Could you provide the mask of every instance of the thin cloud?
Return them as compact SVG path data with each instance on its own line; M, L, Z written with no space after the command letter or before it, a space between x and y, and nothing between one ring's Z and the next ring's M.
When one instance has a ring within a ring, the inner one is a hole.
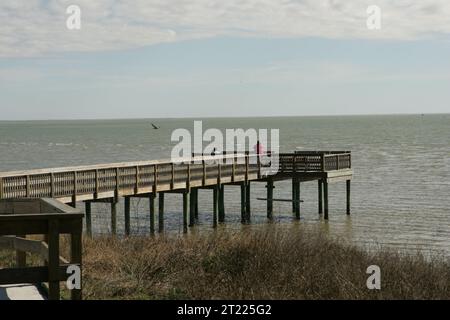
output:
M88 52L118 50L142 47L160 43L221 36L254 37L318 37L338 39L345 38L408 40L439 37L450 35L450 2L446 0L426 0L422 1L400 0L210 0L136 0L131 2L124 0L3 0L0 4L0 57L30 57L48 55L63 52ZM66 27L66 8L73 4L80 5L82 12L82 29L69 31ZM366 29L367 7L376 4L382 9L382 29L375 31Z

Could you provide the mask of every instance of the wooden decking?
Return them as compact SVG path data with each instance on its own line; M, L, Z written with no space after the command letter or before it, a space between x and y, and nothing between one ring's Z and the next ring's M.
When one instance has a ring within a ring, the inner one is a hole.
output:
M0 173L0 199L27 198L37 198L46 197L56 199L64 203L70 203L74 206L81 201L86 201L87 224L90 229L90 202L111 201L112 231L115 232L115 210L119 197L125 197L126 228L129 223L129 197L150 197L151 228L154 232L154 198L159 195L160 214L159 223L161 223L161 209L164 205L164 192L178 192L184 194L184 224L188 224L188 211L190 210L189 224L195 224L195 209L199 188L214 188L214 216L219 215L214 221L214 226L223 219L223 186L228 185L240 185L243 222L250 221L250 182L263 182L267 184L268 219L272 218L272 188L276 181L291 179L293 211L300 217L300 182L317 180L319 187L319 213L324 212L324 218L328 219L328 182L347 181L347 213L350 213L350 182L353 173L351 167L351 153L347 151L302 151L298 152L262 155L250 154L223 154L215 156L195 156L174 161L164 160L118 163L99 165L6 172ZM187 205L190 199L192 206ZM160 231L164 228L160 226Z

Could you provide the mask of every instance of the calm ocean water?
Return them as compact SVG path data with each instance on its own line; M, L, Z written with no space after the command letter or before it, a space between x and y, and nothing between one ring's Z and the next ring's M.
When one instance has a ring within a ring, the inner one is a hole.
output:
M345 216L345 183L330 184L330 221L326 224L317 213L317 182L302 183L302 220L298 222L292 221L291 205L287 203L275 203L273 210L278 224L301 231L305 229L317 230L361 245L376 246L385 246L407 252L418 250L450 256L450 115L439 115L306 117L227 119L202 119L204 128L280 128L281 151L346 149L353 151L352 216ZM165 158L169 158L173 144L170 140L171 132L177 128L193 129L193 119L167 119L163 120L123 120L0 122L0 171ZM226 210L228 223L222 228L240 228L239 188L230 186L226 188ZM265 196L264 184L256 183L252 187L252 211L254 227L265 227L265 202L255 198ZM168 194L166 226L174 232L181 232L181 196ZM143 234L148 233L147 200L136 200L132 203L133 215L133 232ZM201 191L200 212L201 223L205 228L210 226L212 196L209 191ZM99 233L108 231L108 207L102 204L94 205L94 223ZM276 184L275 196L285 198L290 195L290 182ZM161 126L161 130L152 130L151 121Z

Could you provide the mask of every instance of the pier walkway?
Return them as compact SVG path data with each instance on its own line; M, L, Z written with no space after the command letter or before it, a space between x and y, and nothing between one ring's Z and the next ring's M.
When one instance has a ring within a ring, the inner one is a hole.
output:
M267 185L267 219L273 219L273 201L286 201L286 199L273 199L273 189L276 182L284 180L292 180L292 198L287 200L292 202L292 208L296 218L300 219L300 183L307 181L318 181L318 212L328 219L328 184L334 182L345 181L347 193L347 214L350 214L350 182L352 178L351 151L301 151L297 152L259 155L246 153L226 153L214 156L199 155L174 161L162 160L118 163L86 166L5 172L0 173L0 199L35 198L52 198L75 207L78 202L85 202L86 214L86 227L88 235L92 233L91 212L91 204L97 202L107 202L111 204L111 233L116 234L116 222L117 206L120 197L125 197L125 233L130 234L130 199L134 197L149 198L150 232L155 233L155 200L158 196L158 229L161 233L164 229L164 194L169 192L183 194L183 220L184 232L190 226L195 225L198 217L198 190L203 189L212 189L214 199L213 212L213 226L225 221L224 190L225 185L236 185L241 187L241 215L243 224L250 222L250 183L262 182Z

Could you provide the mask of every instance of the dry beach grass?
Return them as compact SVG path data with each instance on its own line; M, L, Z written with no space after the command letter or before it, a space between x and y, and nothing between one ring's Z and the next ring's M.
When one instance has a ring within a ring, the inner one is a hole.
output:
M84 240L84 297L88 299L450 299L450 263L444 259L427 259L420 254L406 256L383 250L371 253L317 235L288 232L274 229L270 231L258 231L239 233L221 232L205 235L193 235L186 237L171 236L150 238L138 237L115 239L109 237ZM381 267L382 290L367 290L367 267L374 264Z
M83 294L85 299L450 299L450 262L443 257L427 258L420 254L404 255L382 249L370 253L347 244L308 232L299 233L274 227L270 229L245 232L220 231L206 234L194 234L187 236L136 237L122 238L102 237L84 238L83 271ZM381 290L368 290L366 286L368 265L378 265L381 269ZM13 266L14 257L12 252L0 251L0 267ZM67 242L62 240L62 248L67 247Z

